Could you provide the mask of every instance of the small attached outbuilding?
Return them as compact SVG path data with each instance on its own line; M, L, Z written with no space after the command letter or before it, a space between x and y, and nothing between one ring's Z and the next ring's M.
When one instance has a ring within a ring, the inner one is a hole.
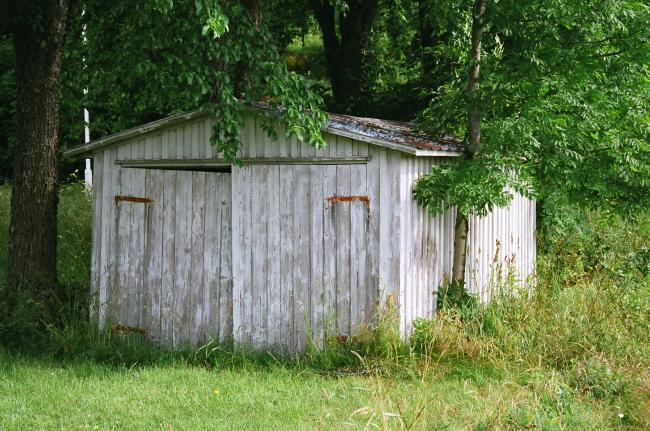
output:
M209 141L215 118L203 113L193 112L171 117L118 133L66 151L69 156L83 154L94 159L92 280L93 314L101 327L114 324L148 334L159 344L174 346L216 339L256 347L273 347L288 351L300 351L312 340L317 346L330 337L352 334L372 317L380 302L390 299L397 305L402 333L409 334L414 318L429 317L436 311L436 290L451 272L455 210L434 218L414 202L411 191L416 179L446 158L459 156L461 149L456 141L435 141L413 131L409 124L332 114L323 131L327 147L319 150L295 139L285 139L281 129L275 141L266 136L257 113L251 112L241 130L241 167L226 162L214 153ZM510 207L496 209L486 217L471 217L467 271L468 290L485 300L498 279L507 273L524 281L535 271L535 203L515 193Z

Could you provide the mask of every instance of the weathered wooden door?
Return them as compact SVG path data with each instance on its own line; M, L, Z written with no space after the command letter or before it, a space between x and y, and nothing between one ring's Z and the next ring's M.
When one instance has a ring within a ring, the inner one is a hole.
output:
M326 329L328 335L346 336L355 334L361 325L371 317L378 292L371 276L369 248L370 228L370 198L367 191L365 172L359 179L353 165L352 173L340 168L337 173L337 187L335 192L325 193L323 234L324 240L324 273L330 284L335 302L326 305L325 316L335 316L335 326L332 321Z
M121 168L119 179L119 192L115 199L116 211L115 272L111 306L114 322L130 328L138 328L162 344L176 346L187 342L195 344L209 340L230 338L232 333L231 213L231 176L227 173L193 171Z
M369 250L373 242L366 164L340 164L336 165L249 165L233 170L233 265L235 274L233 299L234 315L234 337L237 342L258 347L268 346L298 352L311 340L320 346L327 337L351 334L370 314L377 296L376 273Z

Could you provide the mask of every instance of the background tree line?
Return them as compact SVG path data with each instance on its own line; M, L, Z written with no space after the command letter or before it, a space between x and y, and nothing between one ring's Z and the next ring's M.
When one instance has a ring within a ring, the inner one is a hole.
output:
M267 28L272 43L290 69L312 79L328 110L397 120L414 120L429 103L430 92L449 80L452 63L433 51L446 32L434 17L441 12L433 2L368 0L352 2L322 2L318 0L263 1L256 5L259 23ZM168 15L156 1L134 4L123 2L104 3L89 1L84 3L84 16L80 6L72 18L66 41L62 74L61 139L63 147L79 144L83 138L82 110L85 105L91 113L91 133L93 138L112 133L183 110L194 109L208 97L205 69L215 68L199 31L202 17L196 15L193 2L176 2ZM0 94L4 102L0 108L0 178L10 180L12 173L12 156L15 143L15 94L14 57L11 36L0 36ZM70 161L62 161L66 175L77 165ZM82 30L84 25L87 41L83 43Z

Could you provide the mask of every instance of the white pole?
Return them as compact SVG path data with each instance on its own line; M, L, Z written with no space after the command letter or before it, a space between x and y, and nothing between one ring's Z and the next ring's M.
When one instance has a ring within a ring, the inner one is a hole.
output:
M92 172L91 159L87 158L86 157L85 162L84 178L85 188L88 192L92 190ZM90 142L89 116L89 111L84 107L84 143ZM87 89L85 89L83 93L87 93Z
M84 182L86 191L92 191L92 170L91 159L85 159ZM90 142L89 115L89 111L84 107L83 111L84 115L84 143ZM85 23L82 28L82 33L83 43L85 44L87 39L85 34L86 28ZM87 95L88 91L87 85L84 89L84 95ZM84 70L85 68L85 58L82 58L82 62L84 63ZM82 10L82 17L85 13L85 10Z

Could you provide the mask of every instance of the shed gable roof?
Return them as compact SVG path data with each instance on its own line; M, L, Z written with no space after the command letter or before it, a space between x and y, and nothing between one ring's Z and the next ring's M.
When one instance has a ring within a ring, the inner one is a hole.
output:
M413 125L409 123L353 116L341 114L328 113L329 117L327 122L322 128L323 132L345 137L415 155L432 157L457 156L462 153L464 146L460 140L450 137L434 139L415 130ZM95 151L121 141L168 127L175 126L210 114L198 111L193 111L171 116L104 137L66 150L64 154L68 156L75 156ZM253 110L268 111L267 107L253 105Z

